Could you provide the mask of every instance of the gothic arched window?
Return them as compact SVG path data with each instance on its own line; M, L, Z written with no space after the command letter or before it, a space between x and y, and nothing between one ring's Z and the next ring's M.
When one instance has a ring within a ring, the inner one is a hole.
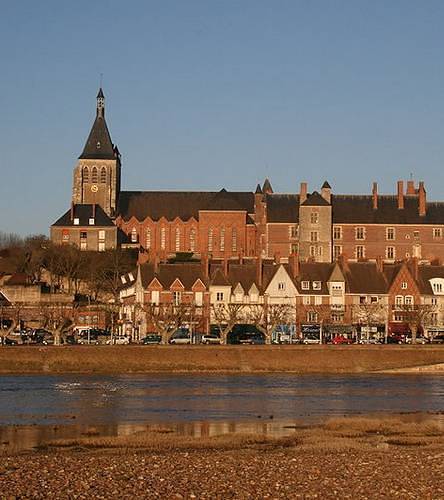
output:
M131 232L131 242L136 243L138 241L138 237L137 230L134 226Z
M98 181L98 171L96 167L94 166L92 169L91 182L93 183L97 183Z
M106 171L106 167L102 167L101 169L100 176L100 183L106 183L107 172Z
M189 248L191 252L194 252L196 249L196 232L195 228L191 228L189 237L190 243Z
M88 183L89 181L89 170L87 166L83 167L83 182Z

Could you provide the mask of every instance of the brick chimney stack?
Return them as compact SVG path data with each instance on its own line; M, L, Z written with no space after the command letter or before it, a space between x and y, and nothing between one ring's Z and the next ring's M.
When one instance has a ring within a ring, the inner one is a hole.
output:
M378 189L377 182L373 182L372 195L372 207L375 211L378 207Z
M292 278L296 278L299 274L300 270L299 265L299 259L297 253L293 253L289 255L289 265Z
M398 209L404 209L404 196L403 181L401 180L400 179L397 183L397 195Z
M74 218L74 202L71 202L70 217L71 222L73 222Z
M209 278L209 258L207 253L203 253L201 257L201 262L202 272L203 276L207 279Z
M228 276L229 268L228 260L227 255L224 255L223 264L223 270L224 274L226 277Z
M381 273L383 272L383 260L381 256L379 254L376 258L376 267L378 272Z
M418 195L419 215L421 216L425 216L426 214L426 193L423 180L422 182L421 180L419 183Z
M305 182L301 182L300 185L300 204L304 203L306 201L307 197L307 183Z
M407 180L407 188L406 195L415 195L416 193L415 189L414 182L413 180L409 180L408 182Z
M329 203L331 203L331 187L327 180L325 181L322 186L321 189L321 196Z
M263 280L263 263L262 256L259 256L256 260L256 283L259 288L263 287L262 286Z

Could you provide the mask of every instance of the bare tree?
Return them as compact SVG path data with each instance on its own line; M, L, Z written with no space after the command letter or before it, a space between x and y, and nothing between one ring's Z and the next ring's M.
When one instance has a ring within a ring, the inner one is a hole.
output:
M354 304L352 307L352 323L358 323L367 327L377 324L386 324L387 319L388 315L388 305L381 301L376 302L359 304Z
M409 305L405 304L403 305L396 305L396 310L398 315L402 316L403 322L407 324L411 332L412 336L412 344L416 344L417 333L420 328L423 328L436 310L436 305L426 304Z
M218 327L223 344L227 344L227 337L232 328L244 318L245 305L240 303L217 303L211 305L211 313L212 319Z
M142 309L146 315L147 323L148 325L152 325L156 331L160 334L164 343L167 343L170 339L171 334L181 326L187 324L192 324L195 313L195 306L191 304L181 304L175 305L171 303L163 304L157 304L149 303L142 306Z
M54 338L54 345L60 345L62 336L72 324L72 304L68 302L46 302L40 304L40 313L42 326L51 332Z
M248 322L250 322L260 331L265 335L266 342L267 344L271 343L272 332L280 325L288 324L295 320L295 307L289 304L282 303L280 304L264 304L250 305L247 314Z

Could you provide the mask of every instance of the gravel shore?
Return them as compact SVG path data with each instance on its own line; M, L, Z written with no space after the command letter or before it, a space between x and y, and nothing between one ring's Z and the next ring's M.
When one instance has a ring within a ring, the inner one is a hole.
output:
M328 422L322 426L298 429L288 438L271 439L264 436L232 436L206 439L184 438L173 435L146 435L121 438L100 438L94 437L73 441L55 442L48 448L37 452L3 457L0 467L0 498L33 498L37 499L94 498L112 499L153 498L249 499L276 498L347 498L358 499L397 498L444 499L444 432L441 424L427 422L419 425L392 420L388 422L364 419L343 419Z

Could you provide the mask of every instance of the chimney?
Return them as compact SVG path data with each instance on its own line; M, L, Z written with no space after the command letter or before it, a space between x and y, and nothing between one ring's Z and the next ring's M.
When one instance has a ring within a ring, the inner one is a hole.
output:
M419 215L421 216L425 216L426 214L426 192L424 186L424 182L420 180L419 185L418 193L419 197L418 199L419 207Z
M301 182L300 185L300 204L304 203L306 201L307 197L307 183L305 182Z
M204 277L208 279L209 277L209 261L208 254L206 253L201 255L201 263L202 273Z
M263 275L263 265L262 256L259 256L256 260L256 283L259 289L260 288L262 287Z
M383 261L382 256L378 255L376 258L376 268L379 273L382 273L383 271Z
M413 257L410 262L410 269L415 281L418 281L418 259L415 257Z
M297 278L299 274L299 259L297 253L293 253L289 255L289 265L292 278Z
M223 261L223 272L226 278L228 275L229 269L228 260L227 256L225 254Z
M154 256L154 274L158 274L159 270L159 257L157 253L157 251Z
M398 209L404 209L404 200L403 185L403 181L401 180L400 179L397 183L397 193Z
M280 252L276 252L274 256L274 259L276 264L280 264L280 260L281 260L280 256Z
M95 202L92 206L92 218L95 219L96 215L96 206Z
M373 182L372 195L372 208L375 210L377 210L378 206L378 189L377 182Z
M406 195L414 195L416 194L415 189L414 182L413 180L409 180L408 182L407 180L407 188Z
M71 202L70 217L71 222L73 222L74 218L74 202Z
M346 255L347 254L342 253L338 258L338 261L339 265L343 271L349 271L348 259Z
M243 264L243 260L244 254L242 247L239 252L239 264L241 265Z

